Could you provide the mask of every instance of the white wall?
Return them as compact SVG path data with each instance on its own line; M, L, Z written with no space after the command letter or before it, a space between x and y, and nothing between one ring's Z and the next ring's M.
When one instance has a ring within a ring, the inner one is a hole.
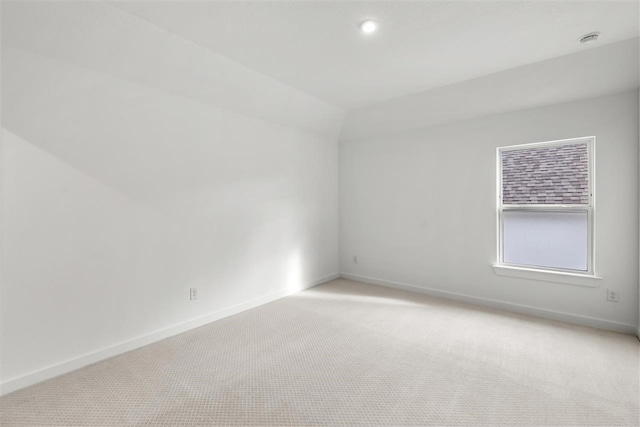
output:
M341 271L352 277L392 284L409 284L421 289L440 291L442 295L463 294L478 302L632 332L638 322L638 89L615 95L507 113L376 137L367 137L341 142L340 154ZM495 275L491 266L496 260L496 147L569 138L596 135L596 273L603 278L595 287L589 287L499 276ZM620 295L620 303L606 302L606 288L616 289ZM565 313L570 316L557 316L553 313ZM358 264L353 263L352 256L357 256Z
M2 5L2 265L2 286L0 292L1 392L6 392L271 299L334 276L338 269L338 136L344 112L101 2L20 2ZM637 131L638 105L636 93L491 117L377 138L357 139L342 145L342 270L348 272L605 319L622 324L637 324L637 244L638 210ZM489 268L495 257L494 146L593 134L598 137L598 273L605 277L597 289L496 277ZM621 303L604 303L604 288L614 285L621 295ZM188 301L189 287L199 288L199 300ZM351 265L351 255L359 255L359 265Z
M134 34L128 41L146 55L162 56L175 67L155 67L151 59L135 62L143 76L119 74L104 64L86 63L84 52L104 47L93 33L114 23L83 27L85 39L95 38L95 43L77 47L68 56L41 48L49 33L45 31L23 43L36 28L28 13L18 26L3 28L3 167L2 249L4 253L1 296L2 388L3 393L272 299L336 276L338 269L338 139L343 112L269 78L223 60L225 69L210 52L191 46L180 51L180 41L154 27L136 26L150 40L148 50L139 48L143 36ZM180 60L213 79L213 85L232 92L206 97L193 96L183 87L167 87L167 81L211 91L208 80L194 81L191 68L180 69ZM115 49L108 50L123 70L127 60ZM199 300L189 301L189 287L198 287ZM278 99L262 103L259 94L268 94ZM233 100L234 90L248 95ZM268 114L271 107L280 109L279 114Z

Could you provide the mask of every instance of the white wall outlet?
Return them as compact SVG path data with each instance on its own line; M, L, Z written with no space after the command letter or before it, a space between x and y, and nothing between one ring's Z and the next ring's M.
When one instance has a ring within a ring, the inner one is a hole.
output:
M353 258L353 262L354 264L358 264L358 260L357 256L354 255Z
M607 289L607 299L608 301L617 302L619 301L619 295L617 291L613 290Z
M198 292L197 288L190 288L190 300L194 300L198 299Z

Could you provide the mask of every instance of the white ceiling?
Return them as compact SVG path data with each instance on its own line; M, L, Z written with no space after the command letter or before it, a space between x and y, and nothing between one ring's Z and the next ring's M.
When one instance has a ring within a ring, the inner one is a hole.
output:
M11 124L15 133L18 125L15 120L31 120L36 111L45 112L61 108L78 97L92 103L100 103L105 82L121 81L123 85L132 84L215 107L268 121L328 138L337 138L345 111L292 87L147 22L124 11L99 1L54 1L44 2L3 2L0 26L2 45L2 100L3 124Z
M579 37L591 31L601 31L600 45L639 36L639 1L396 1L226 1L108 2L113 6L230 59L339 107L349 109L444 86L508 69L585 50L578 42ZM356 27L363 19L376 19L380 24L379 32L365 37Z
M480 116L485 116L594 98L636 89L640 86L639 68L640 46L638 37L519 67L443 87L386 101L352 110L347 114L343 123L340 136L342 140L393 134L445 123L456 122Z

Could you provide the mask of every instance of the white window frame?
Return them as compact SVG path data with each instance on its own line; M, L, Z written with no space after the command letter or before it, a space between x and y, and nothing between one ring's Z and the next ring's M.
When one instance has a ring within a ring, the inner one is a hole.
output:
M498 263L493 267L512 269L518 269L534 271L591 277L595 277L595 155L595 136L575 138L518 145L497 148L497 232ZM502 153L512 151L580 144L587 143L588 162L589 205L565 204L557 205L539 204L513 204L503 205L502 184ZM587 271L520 264L505 263L503 255L503 214L506 211L553 212L586 212L588 225L587 247Z

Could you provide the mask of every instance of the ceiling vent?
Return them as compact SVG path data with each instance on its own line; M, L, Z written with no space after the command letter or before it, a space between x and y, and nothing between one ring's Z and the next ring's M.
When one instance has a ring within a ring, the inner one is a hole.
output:
M588 45L594 44L598 39L599 35L599 32L593 32L585 35L580 38L579 40L581 44Z

